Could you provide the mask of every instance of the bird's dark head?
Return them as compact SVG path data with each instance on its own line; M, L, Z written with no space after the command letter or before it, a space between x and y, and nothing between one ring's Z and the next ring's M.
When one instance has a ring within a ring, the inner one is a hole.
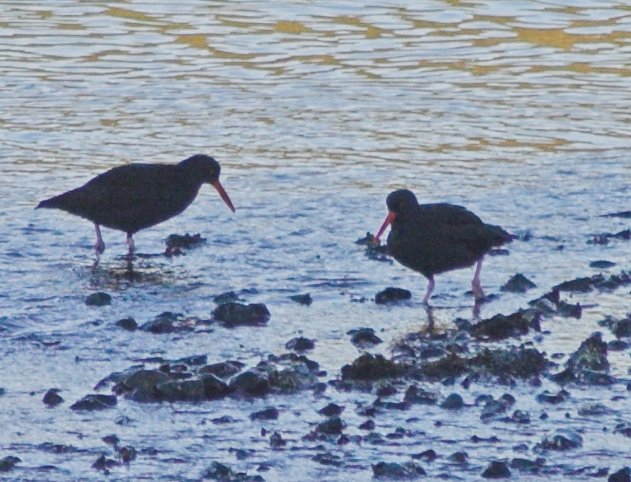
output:
M387 227L398 218L401 219L414 211L414 210L418 205L417 197L410 191L406 189L402 189L391 192L387 197L386 202L388 209L388 214L377 234L374 239L377 244L381 236Z
M186 170L195 180L201 183L208 183L213 185L217 190L223 200L234 213L235 209L228 195L219 181L221 168L218 162L212 157L201 154L197 154L180 162L180 166Z
M387 197L386 202L389 212L399 215L412 211L418 206L418 202L416 196L410 191L406 189L400 189L390 193Z

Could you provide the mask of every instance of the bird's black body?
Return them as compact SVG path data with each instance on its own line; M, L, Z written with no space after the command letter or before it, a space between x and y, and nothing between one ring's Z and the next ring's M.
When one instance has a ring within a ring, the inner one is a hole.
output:
M219 182L220 167L218 162L211 157L203 155L195 155L175 165L161 164L131 164L117 167L99 175L80 187L43 201L39 203L38 208L57 208L92 221L97 227L97 245L102 243L98 226L101 225L126 232L129 240L134 233L167 220L183 212L195 200L202 183L212 183L228 206L234 210L231 202Z
M392 192L387 198L386 202L390 213L379 234L390 224L391 230L387 239L388 252L403 265L419 272L429 279L433 289L433 275L455 269L463 268L479 262L492 247L499 246L512 240L512 236L500 227L482 222L479 217L461 206L444 203L428 204L419 204L415 196L411 191L402 189Z

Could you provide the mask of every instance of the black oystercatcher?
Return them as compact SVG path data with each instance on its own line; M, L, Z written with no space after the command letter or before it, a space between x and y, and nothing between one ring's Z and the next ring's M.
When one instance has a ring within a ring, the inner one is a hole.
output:
M129 247L128 260L131 261L134 250L133 234L142 229L155 225L181 213L192 203L203 183L210 183L216 188L223 200L234 213L235 208L219 181L220 165L216 160L209 156L197 154L175 165L139 163L120 166L99 175L81 187L43 201L38 204L37 208L57 208L90 220L95 224L97 257L104 251L105 245L101 236L100 225L123 231L127 234L127 243Z
M391 224L391 230L388 236L387 245L389 253L403 265L423 274L429 281L423 303L427 304L434 287L434 275L440 273L477 264L472 284L473 292L476 300L483 298L484 294L480 284L480 273L483 257L493 246L500 246L512 240L512 236L500 227L483 223L477 216L461 206L444 203L419 204L415 195L410 190L400 189L389 194L386 201L389 213L374 239L377 243L387 226Z

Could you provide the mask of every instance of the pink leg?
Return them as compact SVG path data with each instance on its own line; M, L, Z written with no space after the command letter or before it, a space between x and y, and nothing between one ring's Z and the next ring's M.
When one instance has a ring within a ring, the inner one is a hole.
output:
M127 238L126 240L129 248L127 257L128 261L131 261L135 250L135 244L131 233L127 233Z
M95 247L94 245L97 255L97 256L103 253L105 249L105 245L101 235L100 227L99 225L95 223L96 240Z
M474 277L472 281L472 289L475 299L478 300L484 298L484 293L482 287L481 288L480 275L483 258L480 258L476 266Z
M429 276L428 279L428 284L426 293L423 299L423 304L427 305L431 294L434 288L434 280L433 276Z

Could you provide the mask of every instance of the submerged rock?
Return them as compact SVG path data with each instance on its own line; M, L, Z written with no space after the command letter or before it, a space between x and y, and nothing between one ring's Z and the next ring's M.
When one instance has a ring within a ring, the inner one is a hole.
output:
M475 337L491 340L498 340L527 334L531 328L540 332L540 313L532 309L526 310L520 310L508 316L498 314L489 319L483 320L470 328L471 335Z
M166 247L164 255L169 256L182 254L182 249L188 249L199 246L206 243L206 239L201 237L201 234L190 235L188 232L184 235L174 234L169 235L165 241Z
M313 301L311 296L310 293L304 293L306 294L302 294L294 295L290 296L289 299L301 305L307 306L311 305Z
M213 299L214 303L218 304L222 304L230 302L236 302L240 299L237 293L233 291L228 291L230 292L225 292L215 296Z
M108 293L102 292L97 292L91 294L87 296L85 300L85 304L89 306L105 306L111 304L112 298Z
M258 475L254 476L250 476L243 472L235 472L227 465L217 462L213 462L210 467L203 472L202 477L204 479L216 480L222 482L264 482L264 478Z
M217 306L213 312L213 318L218 321L223 322L225 326L230 327L243 326L241 325L252 326L258 326L266 324L271 316L270 312L265 305L261 303L249 304L248 305L234 302L228 302Z
M145 323L140 326L140 330L149 332L155 334L166 334L174 332L179 328L192 329L189 327L180 327L180 321L183 317L180 313L164 312L155 317L154 320Z
M439 395L435 393L427 391L415 385L410 385L407 389L404 397L404 401L408 403L413 404L435 405L438 401Z
M589 263L589 266L593 268L602 269L607 269L616 265L616 263L610 261L604 260L597 260Z
M507 478L511 476L511 473L506 463L501 461L492 461L482 474L481 473L482 477L495 479L500 478Z
M628 313L625 318L621 319L615 318L611 316L607 316L602 320L597 323L601 326L608 327L612 332L618 339L623 338L627 338L631 337L631 313Z
M363 349L368 348L375 345L383 342L384 341L377 336L372 328L359 328L357 329L350 330L347 334L351 335L351 343L356 346Z
M508 280L500 289L500 291L516 293L524 293L530 289L535 288L536 284L531 281L522 274L521 273L517 273Z
M426 476L426 471L421 466L413 462L409 462L401 464L390 462L380 462L372 466L373 472L373 476L378 479L382 478L385 479L416 479L420 476Z
M379 292L375 296L375 304L389 304L410 299L411 297L411 292L405 289L393 287L388 287L383 290Z
M117 403L116 396L112 395L90 394L84 397L70 406L70 409L75 410L85 410L92 411L105 409L114 407Z
M338 416L341 414L344 409L344 407L342 407L334 403L330 403L323 408L317 411L319 413L327 417Z

